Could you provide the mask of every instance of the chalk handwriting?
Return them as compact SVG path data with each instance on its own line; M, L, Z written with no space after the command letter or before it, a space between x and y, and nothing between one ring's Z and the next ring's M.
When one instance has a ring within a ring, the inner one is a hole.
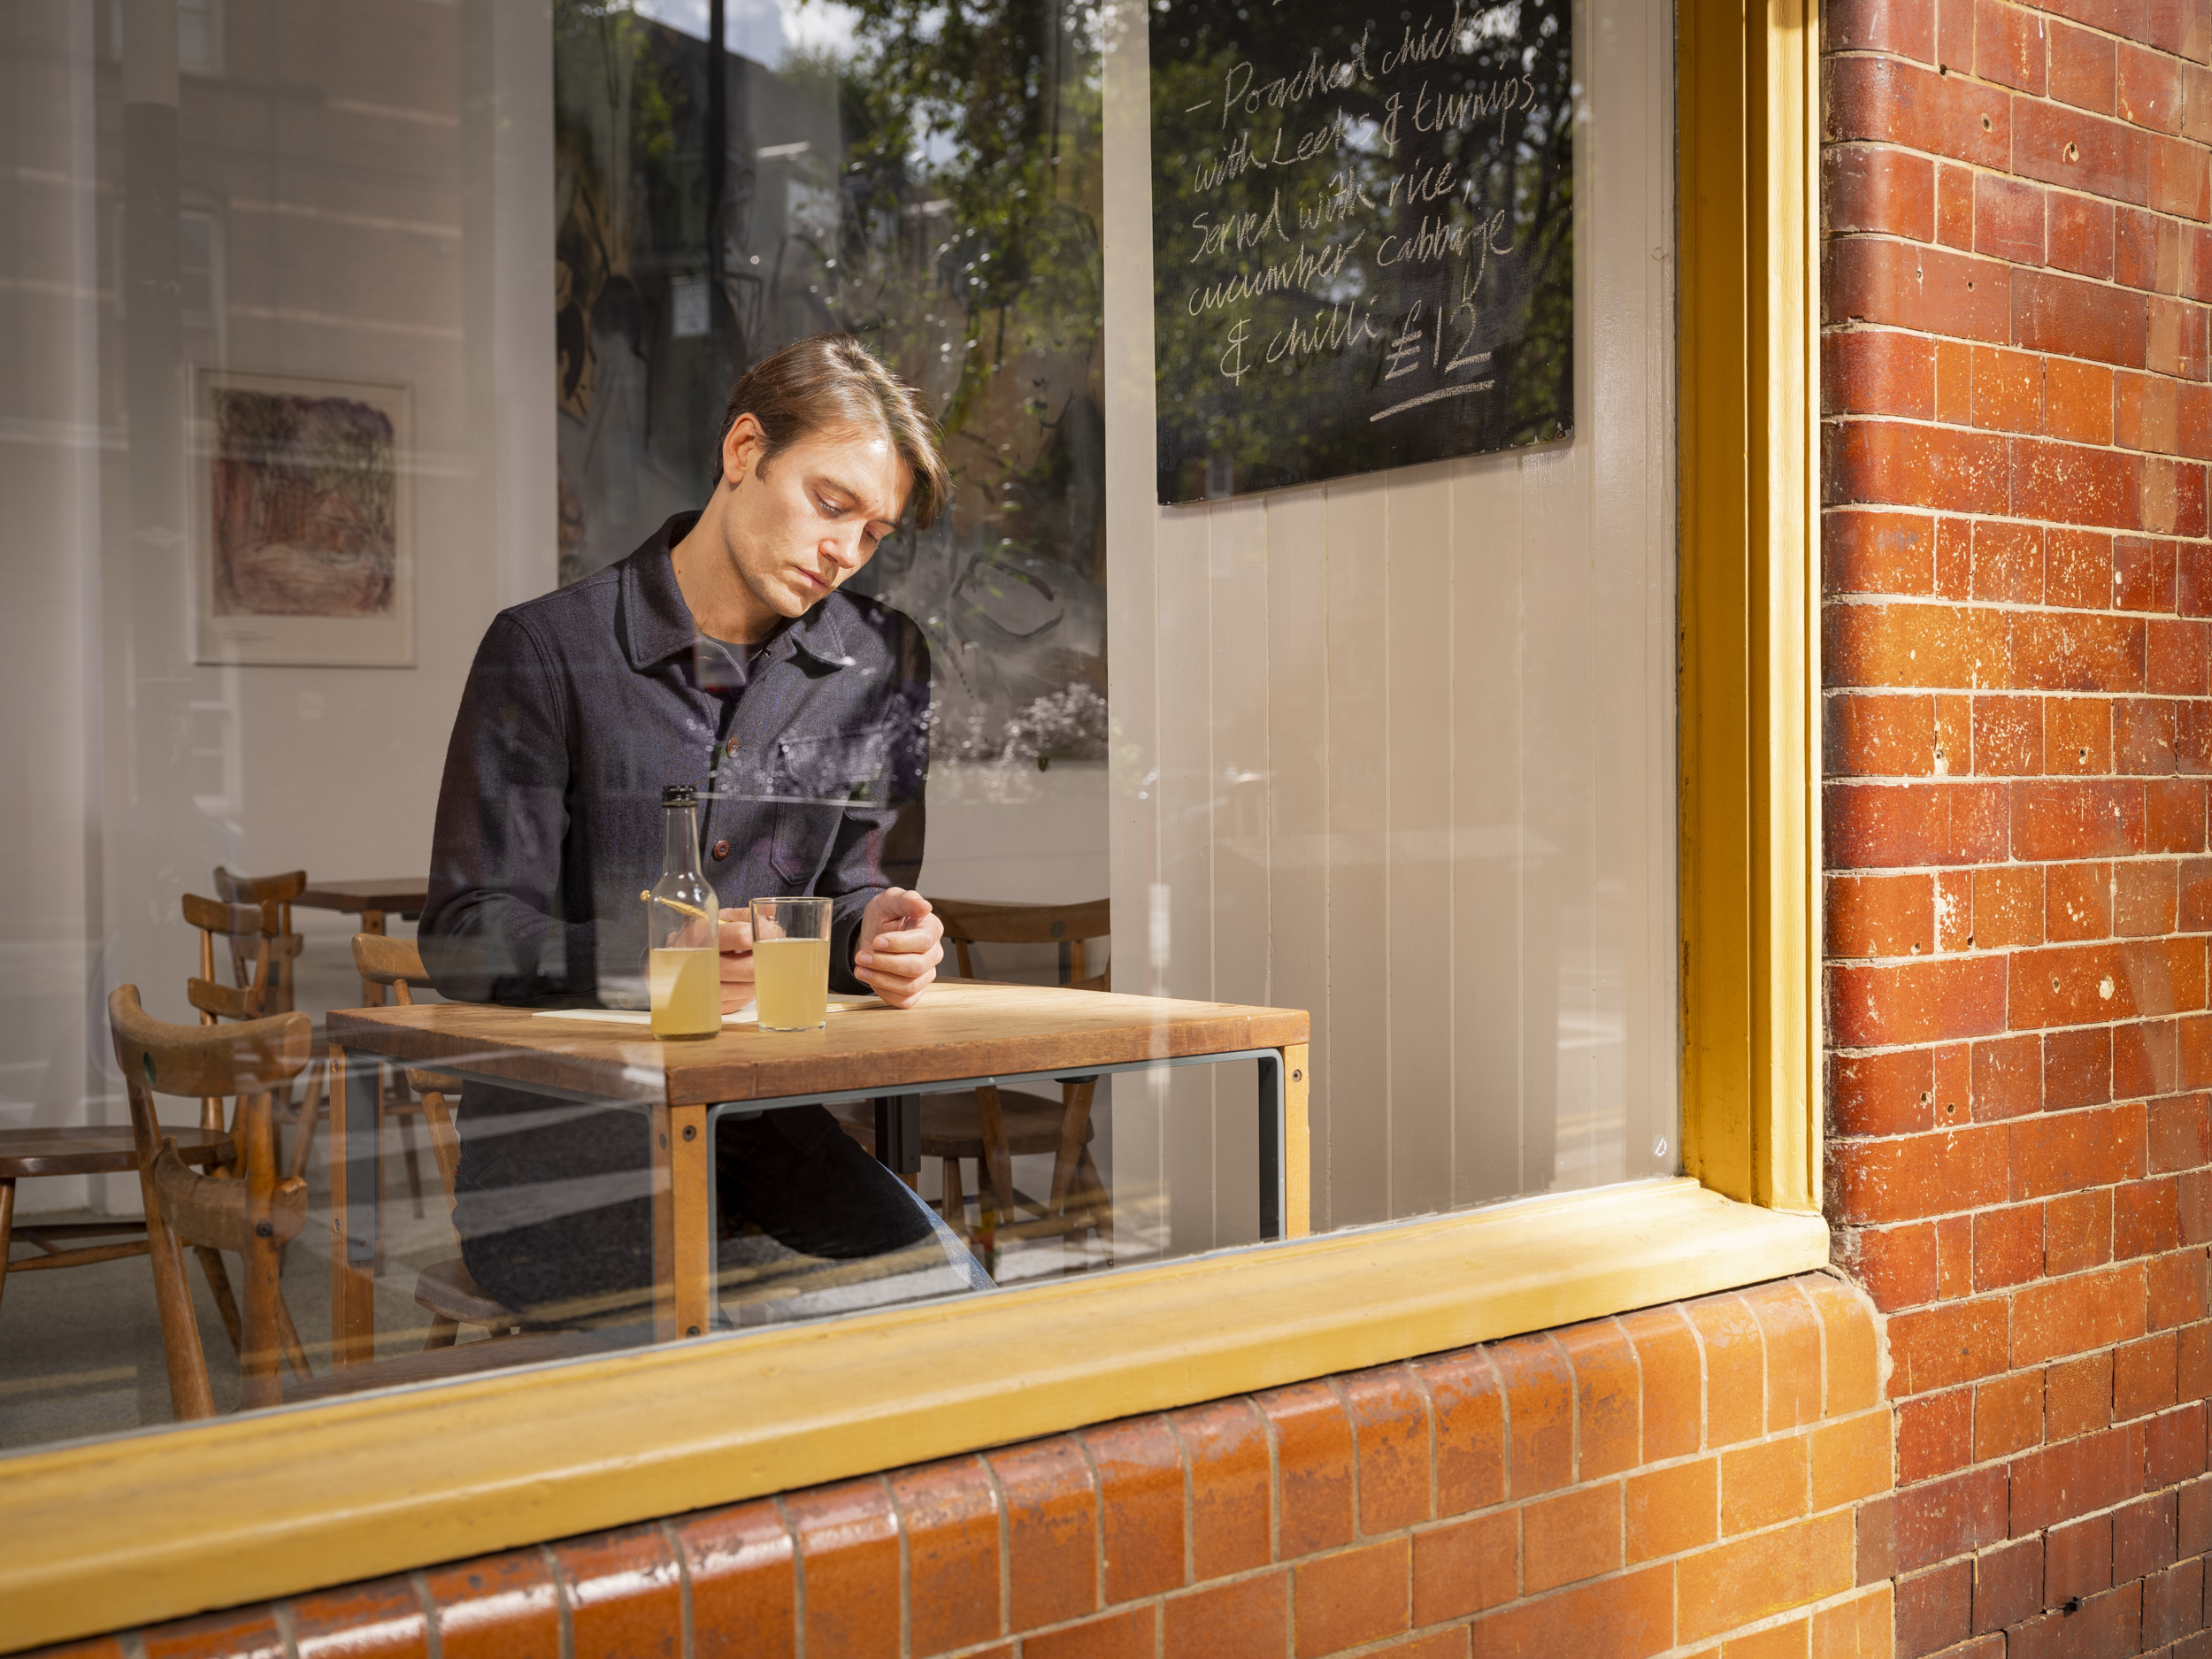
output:
M1192 264L1206 257L1233 250L1240 253L1271 238L1286 242L1291 239L1282 225L1280 212L1280 190L1277 190L1265 214L1254 211L1233 215L1217 224L1208 224L1209 215L1202 213L1192 222L1202 233L1201 247L1191 257Z
M1229 280L1192 288L1186 304L1192 316L1275 293L1310 291L1323 279L1339 274L1363 239L1363 234L1335 247L1310 253L1302 241L1293 258L1263 267L1256 273L1240 272Z
M1538 287L1552 296L1544 327L1571 327L1571 85L1563 8L1548 0L1457 0L1417 18L1391 13L1334 23L1324 42L1269 40L1264 31L1294 16L1277 0L1240 35L1212 35L1207 0L1176 0L1187 58L1179 66L1155 27L1155 83L1180 93L1155 120L1156 207L1173 215L1155 227L1161 329L1213 392L1162 385L1213 411L1187 441L1201 458L1220 453L1203 434L1251 403L1255 388L1291 377L1321 419L1355 395L1365 426L1509 387ZM1572 426L1570 402L1525 403L1558 411L1549 431ZM1163 401L1163 457L1171 449Z

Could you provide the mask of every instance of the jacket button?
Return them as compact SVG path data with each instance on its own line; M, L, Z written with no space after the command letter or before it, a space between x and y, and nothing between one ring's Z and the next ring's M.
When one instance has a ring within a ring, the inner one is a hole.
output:
M731 846L727 839L716 841L711 849L711 856L718 860L726 859L730 856Z
M726 754L734 757L740 752L740 744L738 740L733 739L726 744Z

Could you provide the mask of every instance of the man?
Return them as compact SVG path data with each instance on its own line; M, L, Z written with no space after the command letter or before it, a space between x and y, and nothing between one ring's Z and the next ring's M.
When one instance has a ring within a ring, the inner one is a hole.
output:
M703 782L702 864L718 897L724 1011L751 1000L753 967L742 905L753 896L814 894L833 899L832 987L908 1008L925 993L941 958L941 924L910 887L922 863L929 681L927 645L908 618L840 590L912 506L925 528L947 501L949 476L918 397L850 337L823 335L787 347L751 369L732 391L723 421L718 481L703 511L673 518L626 560L574 586L501 613L478 651L453 732L442 787L420 948L434 986L450 998L552 1006L645 1007L647 926L638 895L660 872L664 784ZM507 1306L549 1314L622 1301L650 1284L649 1154L641 1117L471 1083L463 1094L455 1221L471 1276ZM855 1258L920 1245L933 1237L929 1211L815 1107L725 1123L717 1140L722 1212L806 1255Z

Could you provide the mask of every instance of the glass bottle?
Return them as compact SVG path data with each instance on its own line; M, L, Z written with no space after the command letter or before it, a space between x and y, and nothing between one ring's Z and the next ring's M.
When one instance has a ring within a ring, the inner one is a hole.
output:
M718 900L702 872L696 818L697 791L694 786L672 785L664 787L664 871L648 896L651 1029L657 1039L712 1038L721 1030L718 938Z

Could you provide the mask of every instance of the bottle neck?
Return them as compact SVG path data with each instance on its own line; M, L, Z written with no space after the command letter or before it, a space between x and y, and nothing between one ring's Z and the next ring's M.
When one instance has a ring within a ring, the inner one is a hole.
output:
M701 874L699 845L695 806L664 807L664 873Z

